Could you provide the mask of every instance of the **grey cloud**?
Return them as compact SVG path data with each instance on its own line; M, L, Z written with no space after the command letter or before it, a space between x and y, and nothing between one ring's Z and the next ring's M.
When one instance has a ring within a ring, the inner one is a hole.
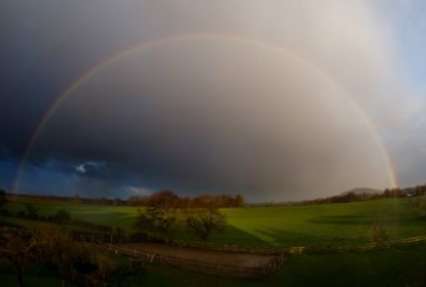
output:
M398 63L392 36L378 15L372 1L350 1L328 0L324 1L276 0L258 1L236 0L216 1L182 0L170 1L156 0L122 5L132 8L124 29L134 39L121 43L144 42L193 34L227 35L223 36L195 36L154 46L142 52L136 52L105 68L76 91L55 111L31 150L31 157L56 157L74 162L105 161L108 167L93 177L126 181L129 173L148 186L176 187L183 192L243 192L254 200L295 199L328 195L359 185L384 188L390 184L387 164L378 136L384 136L393 154L400 154L402 142L397 139L418 109L411 100L403 79L397 72ZM363 112L379 127L374 131ZM408 137L410 143L418 141L418 137ZM280 48L265 48L255 42Z
M335 193L357 185L383 187L390 184L386 162L365 118L342 90L310 64L290 54L252 42L223 37L195 36L170 41L135 52L100 70L96 76L85 82L55 110L39 137L32 153L63 154L79 160L104 160L140 176L145 183L166 182L180 190L198 192L242 192L254 200L298 199Z
M359 104L365 109L378 125L387 126L400 116L410 113L414 109L405 95L407 90L399 75L395 71L398 66L396 46L386 23L380 17L376 7L372 1L350 1L328 0L324 1L306 0L290 0L242 1L238 0L224 1L204 1L185 0L181 1L146 1L144 19L148 25L147 33L153 38L190 33L204 33L230 34L257 40L286 49L312 63L331 76Z
M98 170L103 168L105 167L105 163L103 162L87 161L77 165L75 168L76 171L82 174L85 174L98 171Z

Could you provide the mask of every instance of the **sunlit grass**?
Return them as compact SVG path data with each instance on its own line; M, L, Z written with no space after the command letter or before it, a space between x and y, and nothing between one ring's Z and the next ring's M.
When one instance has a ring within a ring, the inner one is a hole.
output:
M209 241L213 244L235 244L243 246L271 247L310 246L338 244L340 245L365 243L371 240L371 229L374 224L380 224L384 228L390 239L397 239L420 235L426 235L426 220L412 204L412 199L381 199L362 202L357 202L341 204L330 204L299 206L269 207L234 208L221 210L226 216L228 225L223 232L213 234ZM60 209L65 209L69 211L73 218L98 224L119 227L131 232L138 212L136 207L92 205L69 202L33 202L39 209L40 215L49 215ZM12 212L23 210L27 199L21 199L8 205ZM175 235L179 240L186 241L194 240L193 236L182 230L176 230Z

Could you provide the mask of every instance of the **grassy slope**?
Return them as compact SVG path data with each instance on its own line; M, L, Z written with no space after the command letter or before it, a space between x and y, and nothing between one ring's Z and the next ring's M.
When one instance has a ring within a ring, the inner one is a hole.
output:
M212 237L212 241L219 243L236 243L248 246L279 246L314 245L328 243L339 244L367 241L370 237L370 227L375 222L381 222L393 239L426 234L426 218L413 208L409 199L387 199L374 201L345 204L318 205L294 207L275 207L228 209L223 210L228 219L229 227L223 232ZM224 278L199 274L163 266L149 267L147 272L123 282L123 286L219 286L223 287L242 286L367 286L426 286L426 243L410 246L364 252L349 252L333 254L307 254L291 257L279 273L260 281L252 281ZM135 208L125 207L109 207L56 202L52 203L36 203L40 208L41 213L50 214L61 208L69 209L73 217L101 224L110 224L130 228L137 212ZM47 274L29 272L27 276L28 286L57 286L59 282ZM14 286L14 278L10 271L0 269L0 281L6 286ZM23 202L10 204L9 208L16 211L23 208ZM181 234L183 239L188 238Z
M411 199L382 199L372 201L337 204L332 204L286 207L265 207L226 209L222 210L226 215L229 226L222 232L211 237L210 242L220 244L237 244L245 246L262 247L278 247L339 244L341 245L363 243L371 239L371 225L378 222L385 228L391 239L404 238L419 235L426 235L426 220L410 203ZM121 207L101 206L59 202L39 202L35 203L39 208L41 214L51 214L62 208L69 210L74 218L101 224L119 226L131 231L137 212L137 208L129 207ZM21 201L9 204L9 208L15 212L22 209L24 202ZM188 232L178 232L177 236L182 240L194 240Z
M272 245L280 246L311 245L334 243L339 242L340 244L365 242L371 239L371 226L375 223L380 223L387 231L391 239L395 239L426 234L426 218L422 218L418 210L413 207L409 199L384 199L371 201L340 204L314 205L294 207L270 207L247 209L235 209L225 210L229 224L249 234L254 238L262 240Z

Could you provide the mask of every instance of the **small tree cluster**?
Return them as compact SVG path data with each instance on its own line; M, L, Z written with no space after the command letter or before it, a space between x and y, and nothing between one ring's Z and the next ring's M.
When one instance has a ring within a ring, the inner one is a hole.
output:
M66 210L64 209L60 209L56 211L53 215L44 216L39 214L39 209L35 206L33 204L27 203L26 205L25 203L25 208L17 213L16 216L19 217L27 219L54 222L54 223L63 224L71 222L72 218L70 213Z
M211 234L215 231L220 231L224 229L225 225L225 216L216 210L212 209L203 209L189 215L186 220L187 227L194 232L197 237L202 240L207 240Z
M153 237L169 239L176 221L176 217L173 213L166 209L154 207L150 207L144 212L138 209L138 216L135 223L135 228L142 233L149 236Z
M15 268L18 286L24 286L24 269L32 264L42 265L53 271L65 280L73 283L77 286L106 286L112 275L114 274L116 267L110 258L98 252L94 252L88 245L74 241L63 232L56 228L50 227L42 227L31 232L23 230L0 236L1 245L0 252L0 256L7 258Z
M32 204L28 203L26 204L25 205L24 210L19 211L17 215L20 217L23 217L29 219L35 220L39 219L39 211L37 207Z
M146 235L141 237L135 235L134 240L154 239L170 240L176 228L185 228L189 231L193 232L197 238L205 241L210 237L212 233L223 230L226 224L225 216L216 209L212 209L202 208L187 210L184 212L180 213L176 210L153 207L150 207L145 211L138 210L139 214L135 223L135 227L139 234ZM182 221L178 222L179 217Z
M17 287L24 287L24 270L32 261L32 253L34 245L30 242L31 235L27 232L21 230L17 230L13 232L4 233L6 232L0 233L0 258L3 258L9 261L9 262L14 268L17 280Z
M71 216L69 212L67 210L63 209L59 209L51 218L51 220L57 223L62 224L66 223L71 221Z
M201 195L194 197L183 197L179 196L174 192L170 190L164 190L159 192L154 193L148 196L140 197L138 196L129 198L128 203L135 206L148 206L162 208L215 208L236 207L240 207L246 204L242 195L237 195L233 196L229 195Z

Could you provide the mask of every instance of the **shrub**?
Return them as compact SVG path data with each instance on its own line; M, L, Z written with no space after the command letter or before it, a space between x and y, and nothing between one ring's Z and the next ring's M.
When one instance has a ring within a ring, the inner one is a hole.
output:
M176 222L176 217L174 213L170 210L154 207L150 207L144 212L138 210L139 214L136 220L135 227L139 232L146 234L150 236L157 237L157 236L162 237L169 239L173 230L174 226Z
M198 237L202 240L207 240L213 231L218 231L222 230L225 226L225 219L224 215L215 210L209 209L204 210L198 210L196 213L189 215L186 221L188 228L192 230L195 234Z
M25 216L30 219L38 219L39 215L38 214L38 209L33 205L29 203L28 202L25 206Z
M66 210L62 209L59 209L54 215L52 219L53 221L61 224L66 223L71 221L71 217L70 213Z
M375 223L372 227L372 240L375 244L377 246L382 246L386 245L389 239L388 233L386 231L381 224Z
M115 270L115 266L110 258L94 250L88 245L73 241L68 235L63 233L60 229L49 227L44 227L35 231L32 242L35 242L34 258L36 258L36 262L48 267L62 277L78 285L89 286L104 286Z
M5 258L14 268L16 275L17 282L17 286L21 287L24 286L23 275L24 277L24 267L31 264L33 258L32 253L33 250L31 244L31 235L27 232L20 230L15 230L7 233L0 233L0 258Z

